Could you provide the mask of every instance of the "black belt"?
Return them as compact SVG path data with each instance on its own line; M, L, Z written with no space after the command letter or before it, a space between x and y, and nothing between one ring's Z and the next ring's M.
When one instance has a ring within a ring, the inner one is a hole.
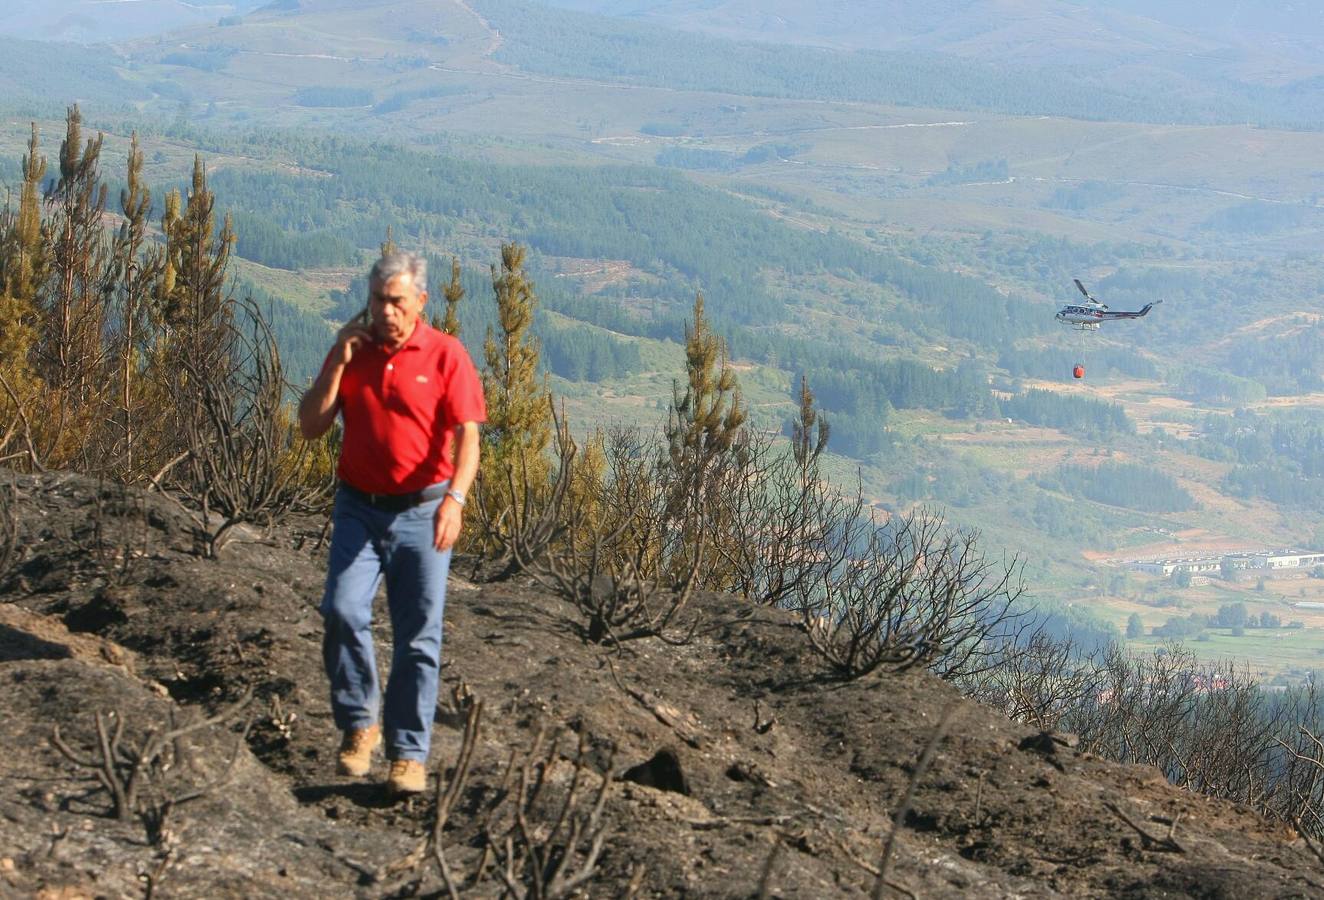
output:
M390 512L400 512L411 508L424 502L445 497L449 482L429 486L421 490L402 494L374 494L363 491L341 480L339 484L341 490L354 498L375 508Z

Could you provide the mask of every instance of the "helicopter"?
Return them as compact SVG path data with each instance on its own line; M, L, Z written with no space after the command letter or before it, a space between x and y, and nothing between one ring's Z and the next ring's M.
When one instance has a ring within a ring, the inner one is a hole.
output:
M1078 278L1073 280L1077 288L1086 299L1086 304L1066 304L1055 315L1056 320L1069 325L1081 332L1097 330L1103 322L1113 320L1136 319L1146 316L1154 306L1163 302L1159 300L1147 304L1139 310L1129 311L1111 311L1107 305L1094 298ZM1085 374L1084 362L1078 362L1073 367L1072 374L1075 379L1083 379Z
M1096 330L1102 322L1111 320L1136 319L1146 316L1154 306L1162 302L1162 299L1148 304L1138 311L1111 311L1107 305L1099 301L1091 295L1079 279L1073 279L1076 286L1086 299L1086 304L1069 304L1062 307L1056 314L1055 318L1059 321L1082 330Z

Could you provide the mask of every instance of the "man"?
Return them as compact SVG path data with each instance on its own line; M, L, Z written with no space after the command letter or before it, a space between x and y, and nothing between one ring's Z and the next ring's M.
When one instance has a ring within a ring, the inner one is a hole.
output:
M323 651L335 721L344 734L338 755L339 774L361 777L369 772L373 753L384 737L390 768L386 789L391 797L423 792L439 675L444 597L451 550L461 531L464 503L479 466L479 424L486 419L482 384L470 358L458 339L433 329L421 317L426 301L426 260L412 254L391 253L376 261L369 278L369 325L355 321L341 329L317 379L299 403L301 433L310 440L325 434L339 414L344 425L327 581L321 609L325 624ZM394 647L383 705L371 632L371 603L384 576Z

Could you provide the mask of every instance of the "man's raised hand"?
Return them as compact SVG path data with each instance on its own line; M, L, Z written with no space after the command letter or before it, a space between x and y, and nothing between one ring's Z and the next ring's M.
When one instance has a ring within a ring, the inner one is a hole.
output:
M372 340L372 332L357 318L341 328L337 334L335 346L339 353L338 362L343 366L349 363L358 347Z

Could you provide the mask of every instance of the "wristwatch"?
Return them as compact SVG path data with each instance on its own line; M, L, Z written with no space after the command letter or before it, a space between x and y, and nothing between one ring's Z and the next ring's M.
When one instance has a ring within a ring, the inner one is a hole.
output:
M463 507L466 502L466 495L462 492L456 489L451 489L446 492L446 496L447 496L456 501L459 506Z

